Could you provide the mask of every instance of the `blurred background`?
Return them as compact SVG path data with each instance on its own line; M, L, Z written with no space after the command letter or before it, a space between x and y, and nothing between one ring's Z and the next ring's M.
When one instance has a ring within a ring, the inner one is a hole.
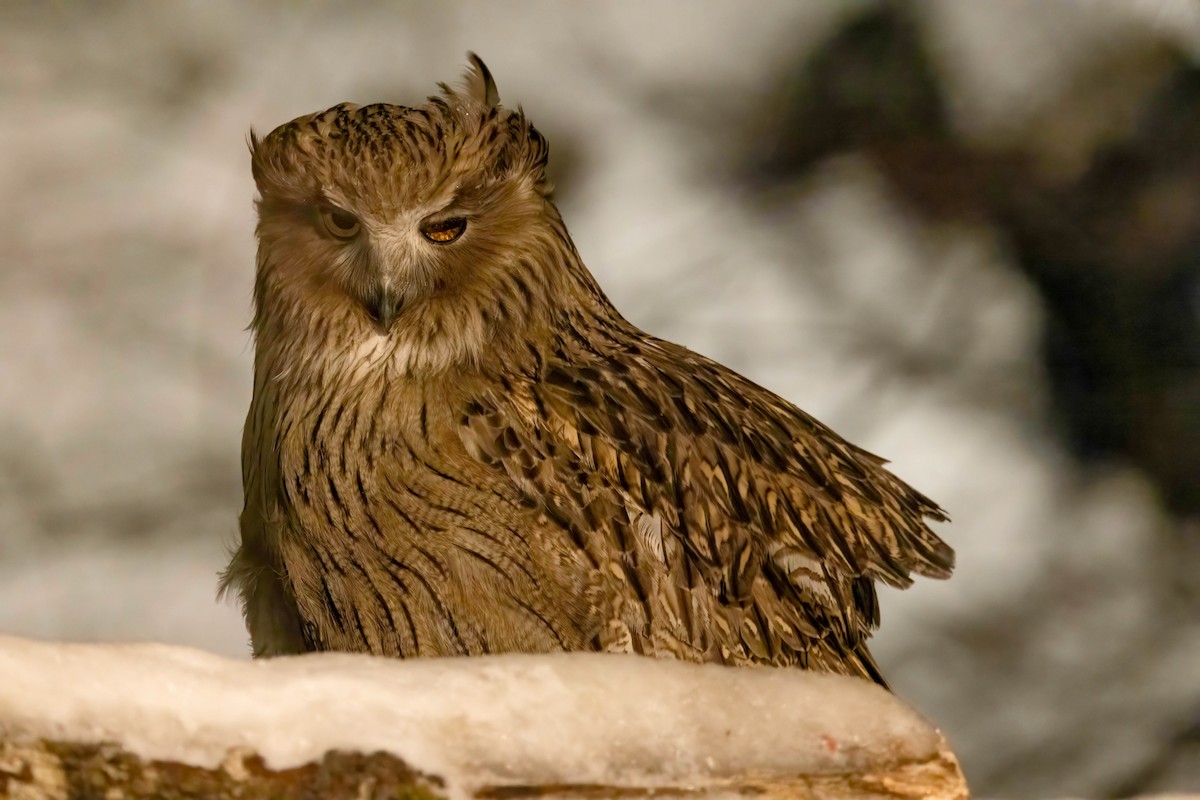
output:
M1188 0L995 0L991 2L486 2L325 4L279 3L3 3L0 16L0 632L49 639L173 642L246 658L247 640L237 608L214 597L240 511L239 438L251 380L250 307L254 226L246 135L341 101L416 103L460 74L469 48L487 60L507 105L521 104L550 141L558 201L588 266L631 321L726 363L805 408L855 442L892 459L894 470L951 510L943 535L960 553L956 577L886 594L875 652L898 692L946 730L978 795L1111 797L1200 787L1200 57L1200 6Z

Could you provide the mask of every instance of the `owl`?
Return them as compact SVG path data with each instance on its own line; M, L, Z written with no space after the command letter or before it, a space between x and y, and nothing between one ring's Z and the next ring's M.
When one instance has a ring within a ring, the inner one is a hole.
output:
M522 111L504 108L486 65L471 53L465 81L416 107L344 104L288 122L261 139L251 132L252 174L258 188L253 393L242 440L244 500L238 546L221 584L239 595L256 657L337 649L398 657L565 651L608 651L732 665L791 666L885 681L866 646L879 618L875 581L905 588L913 575L948 578L955 558L927 523L946 519L940 507L884 469L885 461L851 444L792 404L710 359L651 336L623 319L585 266L550 195L547 142Z

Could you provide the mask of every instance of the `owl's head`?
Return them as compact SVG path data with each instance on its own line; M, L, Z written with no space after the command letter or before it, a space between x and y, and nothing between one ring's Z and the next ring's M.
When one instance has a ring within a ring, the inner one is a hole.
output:
M340 310L343 321L386 336L433 327L444 331L463 326L483 337L503 334L500 328L534 312L528 307L553 284L572 246L549 199L550 188L545 173L549 146L523 113L500 107L495 83L483 61L469 53L470 67L460 87L441 85L442 94L417 107L343 104L288 122L261 139L251 134L252 169L259 193L259 252L256 300L260 317L266 304L319 304Z

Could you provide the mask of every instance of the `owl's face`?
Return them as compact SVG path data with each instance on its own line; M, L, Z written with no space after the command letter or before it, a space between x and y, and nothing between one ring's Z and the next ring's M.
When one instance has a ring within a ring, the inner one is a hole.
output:
M542 280L530 271L528 261L556 237L547 214L549 188L545 178L547 143L522 115L496 106L495 88L480 61L462 91L444 88L445 94L420 107L344 104L285 123L261 140L251 135L253 173L259 190L259 300L315 299L339 305L380 335L389 335L404 316L428 318L436 309L491 302L499 295L512 295L511 286Z

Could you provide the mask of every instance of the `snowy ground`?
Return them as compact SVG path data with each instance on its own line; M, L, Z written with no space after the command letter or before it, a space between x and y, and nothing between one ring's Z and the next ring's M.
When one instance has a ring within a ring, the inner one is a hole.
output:
M214 770L234 747L261 754L272 771L319 761L328 750L393 753L418 772L443 778L452 797L472 797L479 788L502 786L706 787L737 779L768 782L804 775L882 772L906 763L936 761L945 743L923 718L881 688L862 680L785 670L736 670L597 654L396 661L338 654L247 662L230 661L193 650L152 645L101 646L49 645L0 636L0 736L112 742L146 760L171 761Z
M1200 614L1167 579L1178 559L1161 545L1167 521L1147 484L1134 472L1083 473L1058 449L1046 424L1036 345L1041 315L1036 299L987 230L923 227L897 206L872 168L851 159L836 160L771 216L719 178L734 168L717 142L730 120L668 113L666 109L721 97L722 116L751 109L774 71L825 35L857 3L765 3L756 11L712 1L575 5L546 2L326 6L322 4L3 5L0 13L0 363L0 632L50 639L174 642L245 656L245 636L235 608L214 602L215 576L233 539L240 496L237 447L251 377L247 324L254 246L246 135L342 100L415 102L458 74L468 48L486 58L506 103L521 103L549 139L561 173L561 206L583 256L620 309L636 323L737 368L893 462L895 470L952 511L944 535L960 553L956 578L885 595L876 655L899 692L944 727L976 789L989 793L1094 795L1151 759L1158 740L1200 710ZM1078 58L1151 31L1196 32L1190 4L1006 1L966 6L945 1L927 4L955 87L955 123L980 140L1011 138Z

